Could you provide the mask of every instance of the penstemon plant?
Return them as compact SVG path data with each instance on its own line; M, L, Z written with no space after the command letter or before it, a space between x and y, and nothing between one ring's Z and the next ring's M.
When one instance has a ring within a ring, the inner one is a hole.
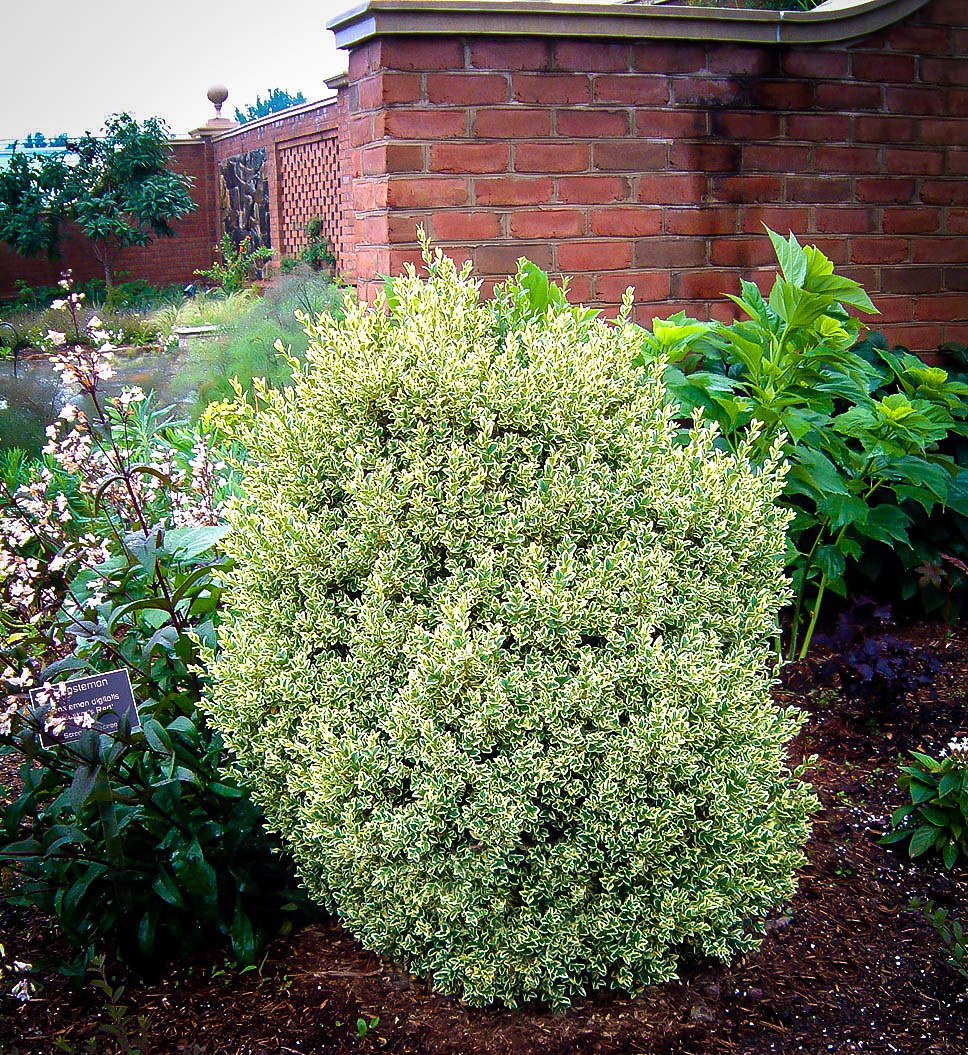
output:
M65 935L82 948L76 966L82 970L103 949L139 966L215 939L229 943L239 963L251 963L263 942L297 907L292 870L262 826L262 817L227 770L222 739L203 720L196 705L205 679L197 661L200 647L214 647L224 557L220 552L222 502L233 487L212 430L188 431L135 387L109 399L104 384L114 376L111 345L90 348L54 334L53 367L86 404L70 403L49 430L43 460L30 466L20 454L9 455L0 467L0 590L3 600L0 669L8 696L0 712L0 751L21 756L20 789L0 815L0 861L16 874L9 902L37 907L57 920ZM141 729L123 719L113 731L89 718L78 740L65 738L65 715L58 709L64 677L118 668L128 671L139 706ZM34 705L24 695L31 686L42 688ZM77 308L68 279L66 303Z

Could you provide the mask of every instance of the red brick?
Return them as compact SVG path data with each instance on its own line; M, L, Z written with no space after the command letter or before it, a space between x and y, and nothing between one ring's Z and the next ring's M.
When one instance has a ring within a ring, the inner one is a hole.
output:
M513 212L510 221L510 233L516 238L543 238L572 237L585 234L586 223L584 211L570 209L530 209Z
M529 179L517 176L505 176L496 178L474 179L475 202L479 205L519 205L540 204L550 202L554 194L554 182L550 177Z
M719 266L748 268L772 264L775 260L775 255L771 244L766 237L749 237L747 238L730 238L714 239L711 244L711 256L709 263Z
M818 107L842 111L881 110L883 89L879 86L853 83L823 83L816 86L816 102Z
M916 185L914 179L899 177L865 177L856 179L855 188L855 195L858 202L880 204L901 204L910 202L915 199Z
M426 38L404 37L387 37L380 40L379 62L385 69L400 70L431 70L460 69L464 66L462 45L456 39L443 37Z
M949 290L968 291L968 267L946 267L943 269L944 287ZM935 290L940 286L934 286Z
M554 173L583 171L589 167L589 145L580 143L517 143L514 149L514 166L517 172L549 172Z
M387 191L387 202L390 207L417 208L467 204L467 184L463 179L425 177L389 179Z
M393 110L387 112L385 116L386 134L392 138L409 139L444 139L463 136L466 130L466 112L462 110Z
M384 105L418 101L421 97L421 78L419 74L381 73L358 82L358 97L361 110L376 109Z
M942 325L928 324L913 324L909 325L900 325L892 327L888 335L892 344L901 345L915 352L921 352L931 349L935 349L942 343L944 331Z
M603 43L574 40L562 40L554 46L554 64L557 69L581 72L598 72L625 71L630 69L630 51L628 43Z
M935 83L959 87L963 87L968 83L968 79L963 58L944 58L922 57L920 61L920 78L923 83Z
M871 147L817 145L814 149L814 162L816 171L827 173L876 173L878 169L879 153L877 148Z
M786 74L796 77L834 79L848 76L848 54L844 51L820 50L812 46L790 48L784 57L783 63Z
M883 323L906 322L911 321L913 314L913 305L914 301L913 297L897 296L885 296L881 294L875 294L871 297L880 314L876 318L876 326L880 327Z
M633 69L646 73L656 73L666 75L697 72L705 67L706 57L704 47L677 42L673 44L655 43L636 43L632 49L632 61Z
M348 62L348 74L351 81L358 81L374 70L374 59L376 48L375 41L350 50Z
M915 303L914 310L914 321L941 322L961 322L968 321L968 293L937 293L918 298Z
M925 204L963 206L968 205L968 181L957 179L948 180L928 181L922 184L921 193L921 199Z
M707 52L707 67L710 72L730 75L739 77L760 76L777 73L778 59L776 49L769 47L710 43Z
M943 264L954 263L959 264L968 263L968 246L963 238L957 235L925 237L913 240L913 250L912 259L913 263Z
M434 212L431 221L434 237L439 240L454 241L480 241L501 237L501 226L499 214L491 211L452 211L442 210Z
M434 172L455 173L493 173L506 171L509 163L510 150L507 143L435 143L430 148L430 167Z
M653 269L668 268L700 267L706 264L706 240L701 237L648 237L635 241L633 262L636 267Z
M637 109L632 111L634 115L636 134L644 138L676 138L696 137L705 135L707 130L707 115L701 111L691 110L649 110Z
M426 80L428 101L438 104L473 105L505 102L508 98L508 81L504 75L496 74L460 73L428 74Z
M875 236L873 237L859 237L851 240L851 259L853 263L865 263L885 265L906 262L910 254L911 244L910 239L903 237Z
M743 204L758 203L778 203L782 196L782 179L775 175L742 175L740 176L714 176L710 178L710 200Z
M884 293L891 293L915 295L939 291L942 283L942 270L938 267L885 266L882 270L881 279L881 288Z
M558 199L563 203L604 205L613 202L627 202L630 197L630 184L628 178L615 176L590 175L562 177L558 180Z
M947 175L963 175L968 174L968 150L957 150L953 148L949 148L947 152L947 163L945 171Z
M360 146L372 142L373 138L372 125L372 115L367 114L353 119L348 124L349 137L351 146Z
M672 83L673 98L676 104L691 106L743 106L747 100L747 90L745 84L729 79L721 78L692 77L688 78L673 78Z
M635 300L658 301L668 297L670 290L670 275L668 271L648 271L644 272L624 272L599 276L596 283L597 300L620 304L627 288L632 288Z
M391 244L400 244L417 241L417 228L422 225L426 226L426 215L422 213L408 215L395 211L384 213L374 219L381 219L385 220L384 226L386 235L384 240ZM369 239L377 243L380 239L375 239Z
M385 270L390 274L401 274L408 265L412 265L419 271L423 269L422 250L417 248L391 247L388 252L388 264Z
M638 201L648 204L700 205L706 202L708 195L707 187L708 181L704 173L682 173L642 176L639 181Z
M920 124L920 131L919 142L944 145L963 146L968 140L968 120L953 118L951 119L921 119Z
M384 143L368 147L362 151L362 169L364 174L371 175L400 172L419 172L423 170L423 146L394 143Z
M743 209L742 222L742 232L749 234L764 234L763 228L764 224L772 230L784 235L792 232L799 237L806 232L810 222L810 209L800 206L762 206L754 205Z
M738 211L733 205L728 207L696 208L669 208L666 212L666 230L668 234L716 235L731 234L736 231Z
M915 80L917 68L916 59L912 56L892 54L862 53L853 54L851 70L853 78L860 81L870 81L878 84L887 83L897 83L906 84Z
M808 242L817 248L833 262L835 266L842 266L848 264L848 248L851 240L848 236L827 235L829 236L818 235L809 237Z
M739 284L735 279L724 275L720 269L706 270L685 271L674 276L673 295L689 299L710 299L719 300L726 292L735 292Z
M865 208L841 207L832 207L828 206L816 208L815 219L817 233L835 234L868 233L874 230L875 215L872 210Z
M916 128L915 121L906 117L876 116L857 116L855 123L855 136L858 142L866 142L894 144L908 142L916 138Z
M488 108L478 110L474 118L474 131L476 136L484 138L499 138L505 140L547 136L551 134L551 110L522 107L513 108Z
M845 115L829 114L791 114L786 117L788 139L815 141L827 143L835 143L849 140L850 136L851 118Z
M529 243L518 242L507 244L485 245L475 250L474 259L477 270L485 275L506 275L516 272L518 258L525 257L545 270L552 271L553 263L552 245L548 242L538 243Z
M475 68L489 70L546 70L552 67L552 45L546 41L510 38L478 41L470 44L470 65Z
M793 110L807 110L813 105L814 95L814 83L804 80L776 80L758 79L751 86L751 100L756 105L770 109Z
M884 154L884 169L894 175L938 175L942 173L944 166L944 155L942 151L912 147L913 148L886 148Z
M559 135L571 137L593 137L626 136L630 133L630 112L625 110L585 110L570 109L557 111L557 131Z
M947 219L946 228L949 233L955 233L968 234L968 209L950 209L947 214ZM925 210L932 213L935 210Z
M771 144L748 144L743 147L743 171L790 172L800 172L811 169L811 147L779 142Z
M644 106L666 105L669 100L669 82L666 76L627 75L602 75L595 77L593 83L594 97L597 102L608 103L623 103Z
M761 140L769 140L779 136L781 119L780 115L774 113L712 110L710 114L710 131L714 137L747 142Z
M736 143L723 143L676 141L671 144L669 153L670 159L670 167L681 170L714 172L718 171L735 172L740 171L741 152L742 148Z
M919 26L902 23L889 37L890 45L894 50L919 54L939 54L948 50L951 31L947 26ZM932 10L936 10L936 5Z
M632 246L628 240L620 241L571 241L559 243L557 251L558 268L563 271L590 271L595 272L620 269L629 267L631 262Z
M591 275L576 275L574 276L567 276L566 295L569 301L574 304L583 304L589 302L592 298Z
M591 233L596 235L633 237L659 234L662 229L662 208L640 206L624 207L617 207L593 209L590 214L589 229Z
M946 108L945 93L942 89L927 87L906 87L888 86L885 91L886 111L891 113L940 115L945 113Z
M512 95L515 100L526 103L549 104L572 104L589 102L591 98L591 82L588 77L579 75L561 75L541 73L514 73L512 77Z
M593 147L593 167L603 171L653 171L665 169L667 163L668 149L666 143L647 140L624 139L616 142L596 142Z

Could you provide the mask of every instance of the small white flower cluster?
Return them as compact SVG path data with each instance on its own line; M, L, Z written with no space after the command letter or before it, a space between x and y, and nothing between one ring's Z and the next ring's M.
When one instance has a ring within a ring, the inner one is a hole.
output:
M193 446L192 455L189 461L189 470L176 473L173 480L176 486L170 493L173 520L176 526L215 526L223 519L223 509L219 497L220 485L227 465L213 456L212 448L200 437Z
M960 764L968 765L968 735L962 735L960 738L956 737L949 741L944 753L945 756Z
M5 946L0 943L0 979L6 984L11 980L15 982L8 992L10 996L22 1003L31 999L36 991L36 987L28 976L33 969L30 963L14 959L8 959Z

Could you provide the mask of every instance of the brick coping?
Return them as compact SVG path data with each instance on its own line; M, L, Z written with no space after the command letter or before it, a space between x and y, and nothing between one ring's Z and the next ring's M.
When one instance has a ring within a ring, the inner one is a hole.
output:
M550 2L546 0L495 0L484 4L458 0L369 0L329 21L339 47L350 48L376 37L425 35L470 36L519 36L721 41L764 44L819 44L848 40L875 33L905 18L925 5L929 0L832 0L810 11L741 10L662 4Z

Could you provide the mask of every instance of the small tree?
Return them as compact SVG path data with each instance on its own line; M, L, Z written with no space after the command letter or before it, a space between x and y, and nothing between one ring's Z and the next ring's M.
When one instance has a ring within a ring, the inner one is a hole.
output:
M91 241L108 287L112 286L112 264L119 250L127 246L148 245L155 236L173 236L172 221L191 212L196 207L189 193L191 179L168 168L172 156L167 128L159 118L150 118L142 123L125 113L109 116L100 137L89 133L65 146L65 156L38 160L14 154L8 169L0 173L0 237L25 256L45 251L54 256L60 241L62 221L73 220Z
M242 124L252 121L295 105L306 103L305 95L300 91L293 95L282 89L274 88L268 92L265 99L257 95L255 103L249 104L243 109L235 108L235 119Z

